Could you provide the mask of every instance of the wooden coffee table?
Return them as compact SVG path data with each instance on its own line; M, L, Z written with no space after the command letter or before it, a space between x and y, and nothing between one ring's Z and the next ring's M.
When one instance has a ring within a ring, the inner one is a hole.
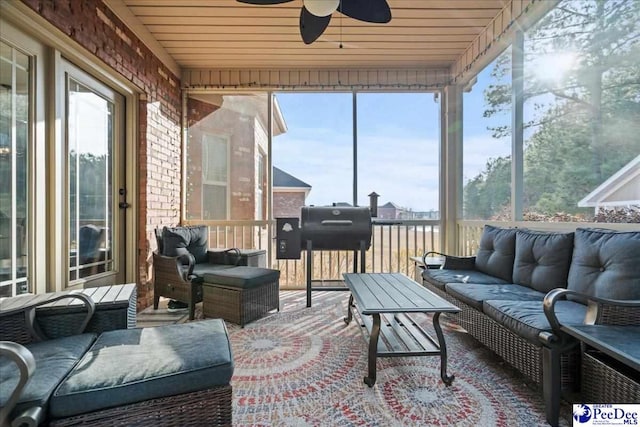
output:
M456 313L461 309L451 304L401 273L343 273L347 287L351 291L345 323L349 324L355 315L360 318L363 331L369 340L368 361L368 374L363 381L371 388L376 382L376 365L377 357L435 356L440 356L441 364L441 378L448 387L455 377L447 375L447 355L445 338L439 323L440 313ZM408 313L421 313L432 314L433 325L438 340L432 338L423 328L410 317Z

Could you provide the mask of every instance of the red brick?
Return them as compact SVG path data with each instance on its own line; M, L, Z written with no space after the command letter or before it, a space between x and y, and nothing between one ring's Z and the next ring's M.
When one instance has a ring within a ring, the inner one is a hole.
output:
M149 306L154 299L150 273L151 250L156 247L152 232L157 226L180 223L180 208L181 140L181 100L180 79L171 72L100 0L66 1L20 0L60 30L141 90L138 119L138 214L138 265L136 281L138 285L138 310ZM159 168L150 178L147 166L149 159L155 158L166 151L168 157L178 160L168 168ZM155 203L145 196L154 188L163 188L169 192L171 199L164 203ZM99 13L105 16L104 20L100 18ZM123 38L131 41L130 46ZM163 77L157 70L162 69Z

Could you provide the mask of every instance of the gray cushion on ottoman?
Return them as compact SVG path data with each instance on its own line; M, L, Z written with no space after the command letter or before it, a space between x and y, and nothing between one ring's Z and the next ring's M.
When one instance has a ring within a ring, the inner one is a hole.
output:
M198 391L229 383L233 372L233 360L226 327L221 318L197 322L139 329L117 330L102 333L92 347L56 391L50 401L50 415L56 419L156 398Z
M271 269L256 267L240 266L204 274L204 282L221 285L242 288L253 288L268 283L276 282L280 276L280 271Z
M14 409L14 414L35 406L46 407L48 399L57 386L72 369L89 348L96 338L96 334L88 333L27 344L25 346L32 354L36 362L36 369L19 398L18 403ZM0 363L0 408L6 404L18 381L20 376L15 364L7 358L1 358Z

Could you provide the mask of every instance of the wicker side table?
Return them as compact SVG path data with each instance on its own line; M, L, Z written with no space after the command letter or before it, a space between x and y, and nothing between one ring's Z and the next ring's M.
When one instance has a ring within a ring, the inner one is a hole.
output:
M564 326L567 332L581 341L582 351L582 362L581 391L584 402L593 403L640 403L640 326L588 325Z
M81 289L80 292L91 297L95 304L95 312L85 332L100 333L111 330L136 328L137 296L136 284L124 284ZM77 299L69 301L61 301L39 307L36 311L36 321L48 337L53 338L69 334L67 329L76 324L78 318L84 315L84 309Z
M279 281L280 271L266 268L239 266L204 275L203 290L203 316L213 318L221 318L227 321L238 324L242 327L246 324L263 316L268 312L275 309L279 311Z

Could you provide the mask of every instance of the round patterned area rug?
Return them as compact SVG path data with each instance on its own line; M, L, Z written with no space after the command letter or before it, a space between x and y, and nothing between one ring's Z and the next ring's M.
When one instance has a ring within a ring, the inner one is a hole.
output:
M241 426L547 426L540 392L527 386L523 377L499 361L498 357L454 326L443 321L449 356L448 373L456 376L452 386L446 387L440 379L440 357L410 357L378 358L376 384L370 389L363 381L367 368L367 346L356 321L348 325L343 322L348 294L344 292L313 292L313 308L306 308L304 292L281 292L282 310L248 325L243 329L228 323L234 357L235 369L233 379L233 423ZM423 315L421 323L430 331L430 319Z

